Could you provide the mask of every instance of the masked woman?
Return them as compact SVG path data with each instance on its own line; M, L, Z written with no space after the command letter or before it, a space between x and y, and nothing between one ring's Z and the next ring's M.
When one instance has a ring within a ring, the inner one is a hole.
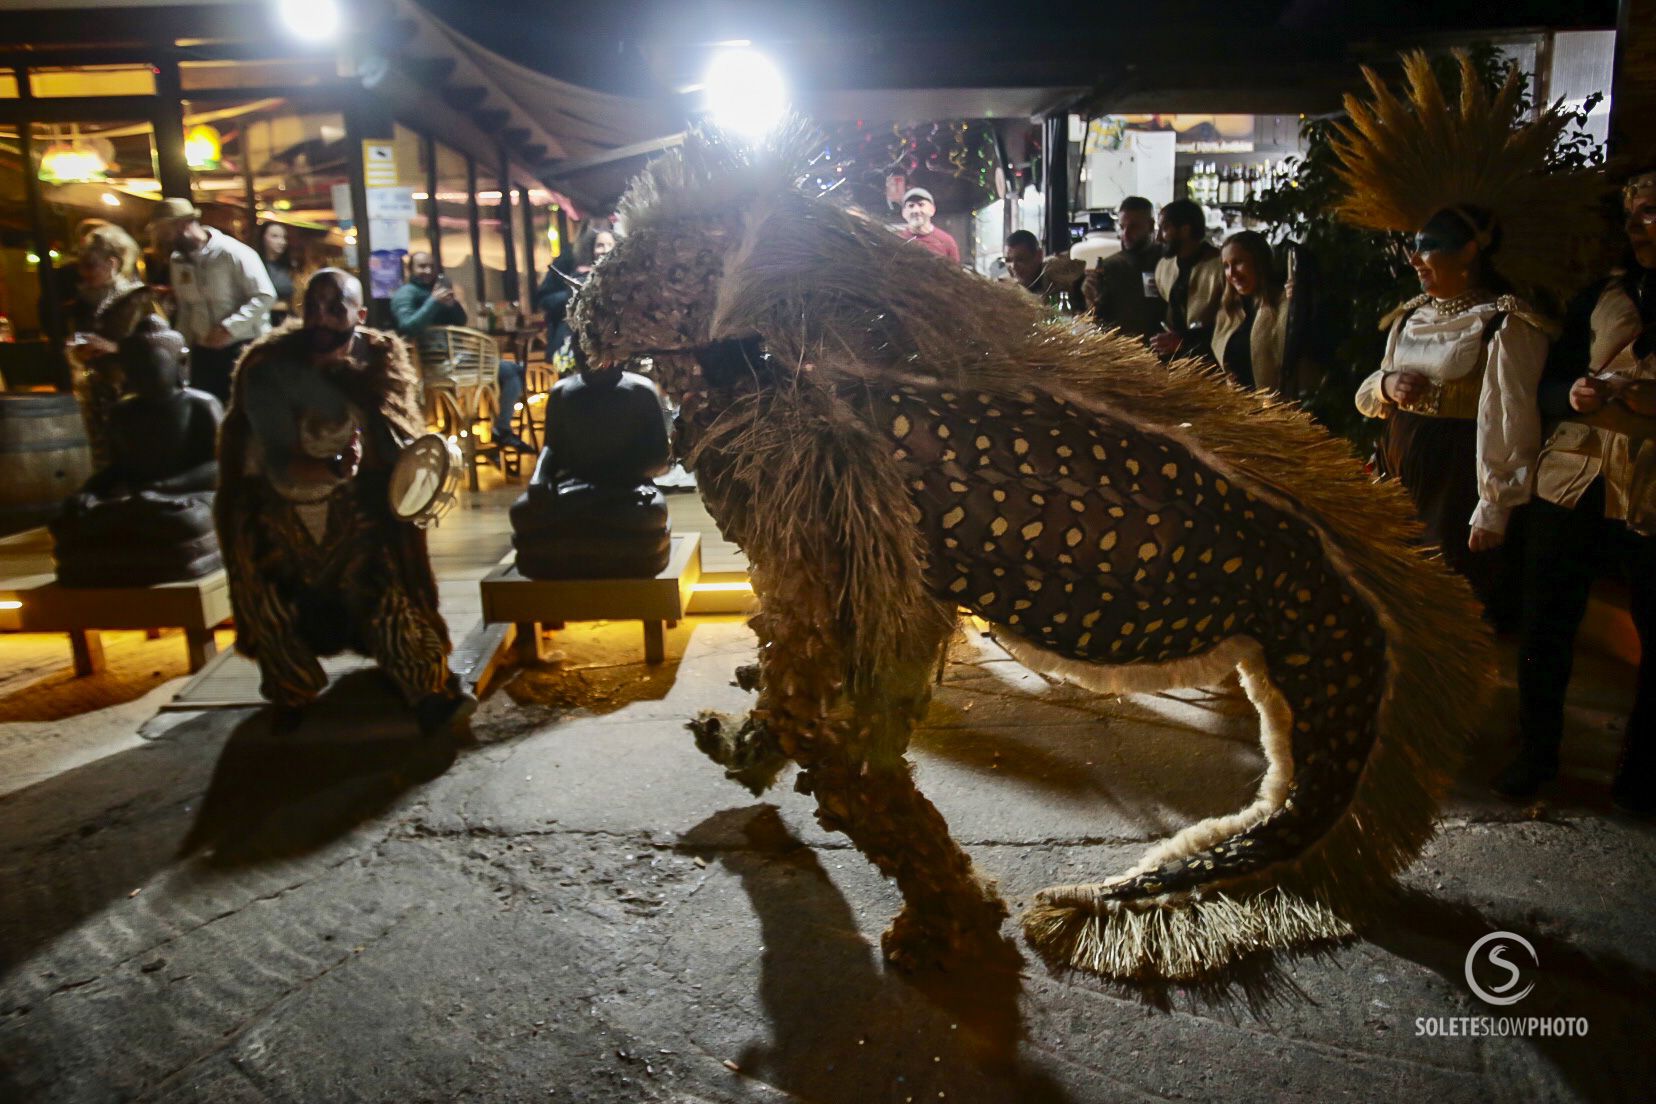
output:
M1460 93L1450 106L1424 54L1405 56L1406 96L1401 99L1370 73L1372 104L1346 99L1350 122L1337 129L1338 172L1349 190L1336 212L1359 227L1411 233L1408 257L1423 290L1388 317L1389 334L1381 366L1359 386L1355 402L1361 414L1385 420L1383 451L1387 468L1411 494L1430 541L1440 547L1446 563L1466 576L1487 608L1497 593L1515 593L1500 554L1516 509L1529 500L1542 433L1536 393L1548 353L1550 324L1517 293L1563 298L1574 282L1565 261L1567 235L1590 219L1596 186L1580 177L1545 173L1545 160L1566 120L1554 111L1515 129L1520 86L1515 72L1495 95L1488 95L1468 58L1460 56Z

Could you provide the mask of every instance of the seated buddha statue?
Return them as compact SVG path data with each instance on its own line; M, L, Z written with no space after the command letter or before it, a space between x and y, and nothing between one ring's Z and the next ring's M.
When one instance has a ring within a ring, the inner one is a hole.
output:
M671 457L660 392L646 377L616 368L594 370L582 364L580 372L563 379L551 389L546 409L543 448L527 490L510 509L519 573L530 578L635 578L659 575L670 559L670 522L665 498L651 480L669 470Z
M212 497L217 480L216 437L223 410L214 396L184 386L185 345L181 335L151 316L117 345L124 392L108 411L110 461L90 477L51 525L60 584L81 587L141 586L201 577L222 566L212 515Z

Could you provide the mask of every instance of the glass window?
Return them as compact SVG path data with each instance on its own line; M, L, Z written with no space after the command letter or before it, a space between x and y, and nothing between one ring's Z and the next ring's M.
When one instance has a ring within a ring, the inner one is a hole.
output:
M30 89L36 97L151 96L156 95L155 74L151 66L125 64L29 68Z
M264 99L227 106L222 100L185 103L186 157L190 162L194 197L207 223L252 243L260 236L259 226L278 221L286 229L288 265L297 276L333 264L356 270L345 127L340 113L304 111L278 99ZM215 134L218 147L217 160L210 158ZM253 191L251 212L247 193L250 176Z
M437 203L440 234L439 253L440 266L459 293L462 302L474 318L478 302L469 217L470 197L466 157L437 142L435 148L438 188Z
M429 148L423 137L413 130L399 124L394 127L393 141L400 185L412 189L416 213L409 221L407 252L411 253L431 250L431 230L428 217L428 174ZM386 248L376 237L375 249Z
M486 185L480 178L477 196L479 211L481 252L484 274L484 299L500 310L507 299L506 276L510 226L510 205L496 181Z
M15 338L27 340L39 336L41 328L39 304L40 290L38 271L39 263L25 191L19 132L14 126L0 126L0 315L7 319Z
M294 59L186 61L179 64L182 89L186 92L243 88L293 88L317 86L337 77L337 65L332 59Z
M32 124L33 168L39 181L48 246L60 268L67 267L77 239L76 231L85 220L94 219L116 223L145 245L147 221L162 191L156 175L153 135L149 121L84 124ZM148 273L164 280L157 267L159 259L147 258Z
M550 192L539 188L531 188L529 194L535 256L532 270L542 274L564 250L566 244L559 240L556 213L557 207Z
M7 99L16 99L19 94L19 87L15 73L10 70L0 70L0 98Z
M505 208L509 213L509 223L505 229L518 276L518 295L514 303L527 314L532 308L532 303L537 280L532 260L525 256L525 229L527 213L522 201L521 190L514 186L509 189L508 198L509 202Z
M43 265L55 299L66 302L75 295L75 232L94 219L119 225L142 244L149 215L160 190L155 178L152 132L147 122L104 122L96 124L32 124L32 162L25 168L16 127L0 127L0 313L8 318L13 334L24 339L40 336L45 324L41 305ZM39 248L26 198L24 171L33 172L39 180L46 248ZM155 272L153 259L145 271Z

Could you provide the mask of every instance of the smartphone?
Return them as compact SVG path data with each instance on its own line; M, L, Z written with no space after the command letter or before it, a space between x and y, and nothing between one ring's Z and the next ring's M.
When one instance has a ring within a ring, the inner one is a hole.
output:
M448 288L452 286L450 279L446 273L439 273L433 285L434 289Z

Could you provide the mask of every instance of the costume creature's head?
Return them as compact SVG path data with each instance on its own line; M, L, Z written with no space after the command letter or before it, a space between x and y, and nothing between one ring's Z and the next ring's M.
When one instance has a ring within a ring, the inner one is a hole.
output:
M800 184L823 145L805 125L798 122L766 145L751 148L728 144L717 134L693 132L683 145L653 162L633 183L620 207L627 234L597 265L571 306L570 319L584 356L596 369L627 365L651 375L667 394L689 411L700 401L800 379L823 363L868 365L918 364L942 373L973 354L972 334L1027 332L1039 305L1018 289L998 288L888 231L884 226L801 191Z

